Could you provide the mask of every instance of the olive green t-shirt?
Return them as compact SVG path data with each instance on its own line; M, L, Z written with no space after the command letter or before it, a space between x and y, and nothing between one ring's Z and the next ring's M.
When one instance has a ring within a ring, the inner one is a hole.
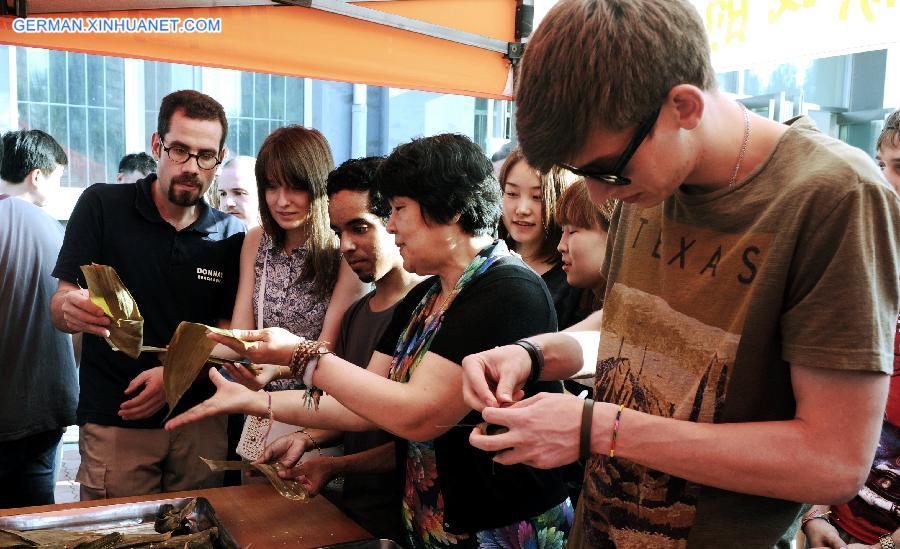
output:
M891 373L894 330L898 311L898 236L900 232L900 201L865 153L818 132L807 118L800 118L786 131L768 159L741 183L706 194L677 193L653 209L623 204L613 217L608 253L608 281L595 390L597 400L617 403L650 414L696 422L741 422L792 419L795 409L789 365ZM595 458L590 462L580 508L583 536L575 536L586 547L771 547L795 525L801 504L709 488L624 460ZM628 437L627 424L619 436Z

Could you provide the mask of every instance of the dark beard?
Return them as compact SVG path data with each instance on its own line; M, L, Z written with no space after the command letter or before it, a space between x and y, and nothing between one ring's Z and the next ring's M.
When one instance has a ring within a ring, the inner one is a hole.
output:
M184 177L180 178L173 178L168 189L168 198L171 203L183 207L191 207L197 205L203 199L203 193L199 191L202 188L196 178L190 177ZM176 183L190 183L198 185L198 194L194 196L191 191L176 191L175 187Z

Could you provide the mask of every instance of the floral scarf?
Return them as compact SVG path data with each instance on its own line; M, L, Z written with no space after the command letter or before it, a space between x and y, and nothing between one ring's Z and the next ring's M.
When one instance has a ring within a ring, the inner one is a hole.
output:
M465 269L452 291L440 306L435 306L441 290L440 280L436 280L415 309L408 324L399 337L392 361L389 378L394 381L407 382L429 349L432 342L441 325L444 314L461 291L490 268L496 260L512 255L503 240L495 240L493 243L481 250Z

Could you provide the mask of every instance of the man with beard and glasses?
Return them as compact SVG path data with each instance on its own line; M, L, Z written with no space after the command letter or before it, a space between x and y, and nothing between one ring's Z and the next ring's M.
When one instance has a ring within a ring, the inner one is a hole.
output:
M84 333L77 421L81 427L79 447L82 462L77 475L83 500L220 486L221 474L212 473L196 456L224 460L227 448L225 418L215 418L169 433L160 428L167 411L161 362L158 354L142 353L136 360L112 349L103 338L109 335L110 319L90 300L80 266L95 262L113 267L136 301L144 318L143 345L165 347L182 320L226 327L231 317L238 279L238 264L244 228L236 218L211 208L202 200L224 155L228 121L221 105L210 97L189 89L168 94L161 103L157 131L152 136L152 153L158 164L158 171L132 184L95 184L82 194L71 216L53 276L60 280L50 306L56 328L69 333ZM202 374L177 408L200 402L211 394L210 384Z

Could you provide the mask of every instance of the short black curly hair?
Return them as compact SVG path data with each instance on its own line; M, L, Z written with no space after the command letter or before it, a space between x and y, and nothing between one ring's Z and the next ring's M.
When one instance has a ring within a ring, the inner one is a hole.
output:
M387 200L379 191L376 185L376 171L384 161L384 157L374 156L347 160L329 174L327 178L327 193L329 197L340 191L345 190L368 192L369 211L383 220L386 224L391 212L391 207Z
M417 201L426 218L441 224L448 224L458 214L460 228L468 234L475 236L495 233L500 216L501 193L493 172L493 165L477 144L464 135L447 133L428 137L417 138L395 148L382 164L376 175L378 188L387 199L400 196Z

